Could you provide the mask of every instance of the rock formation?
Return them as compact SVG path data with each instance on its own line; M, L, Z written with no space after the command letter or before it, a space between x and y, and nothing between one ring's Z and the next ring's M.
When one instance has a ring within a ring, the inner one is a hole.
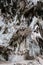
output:
M24 62L28 64L25 65L31 65L29 64L34 65L32 64L36 65L34 64L38 65L42 65L41 64L43 65L43 6L43 2L38 0L34 1L36 0L0 0L0 60L1 62L5 62L7 65L6 61L9 63L10 62L14 63L16 65L21 65L23 62L23 65L24 65Z

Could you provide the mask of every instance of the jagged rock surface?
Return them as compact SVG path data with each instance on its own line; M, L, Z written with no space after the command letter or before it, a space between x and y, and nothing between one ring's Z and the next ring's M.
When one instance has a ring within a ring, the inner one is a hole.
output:
M4 0L3 1L1 0L0 3L0 60L2 63L2 61L6 62L4 61L12 62L12 65L15 65L13 64L18 65L43 65L43 2L42 2L38 0L36 0L36 3L35 0L30 0L32 1L26 0L11 0L11 2L7 0L4 2ZM1 63L0 63L0 65L3 64ZM7 65L7 64L8 63L4 64Z

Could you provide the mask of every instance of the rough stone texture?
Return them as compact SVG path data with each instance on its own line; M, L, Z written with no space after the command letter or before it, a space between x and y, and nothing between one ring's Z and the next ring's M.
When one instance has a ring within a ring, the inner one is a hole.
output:
M12 62L14 63L8 62L0 62L0 65L43 65L43 59L39 57L38 56L36 60L28 60L30 61L26 60L25 60L17 62Z
M17 0L19 1L15 0L16 1L12 0L11 0L11 4L10 1L6 0L6 2L3 1L5 0L1 1L0 2L0 65L43 65L43 2L42 2L38 0L34 1L36 0L30 0L32 1L26 0Z

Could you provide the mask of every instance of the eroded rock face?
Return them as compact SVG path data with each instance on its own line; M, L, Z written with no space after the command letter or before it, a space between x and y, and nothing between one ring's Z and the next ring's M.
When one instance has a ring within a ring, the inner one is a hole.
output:
M36 6L37 0L36 3L35 2L34 4L35 0L33 0L34 2L29 1L25 1L21 0L23 1L19 0L21 1L17 0L19 1L15 2L13 0L13 2L12 6L10 2L10 4L8 3L9 6L7 8L7 4L6 6L3 6L3 7L1 10L3 9L4 8L5 8L5 12L3 12L1 11L0 18L0 60L3 61L1 60L5 61L9 61L13 62L17 61L32 60L34 59L41 54L43 55L43 21L42 16L43 18L42 13L39 17L38 13L39 9L38 5L39 3L41 7L42 2L38 2L38 3ZM8 10L8 12L6 8L10 9L8 8L12 7L12 10L16 11L16 13L14 15L13 12ZM15 5L17 7L14 7L14 2L15 3L17 4L17 6ZM42 11L43 6L43 4L41 9ZM29 12L28 15L27 14L26 16L27 12ZM21 7L22 2L23 4ZM26 6L23 6L24 5Z

